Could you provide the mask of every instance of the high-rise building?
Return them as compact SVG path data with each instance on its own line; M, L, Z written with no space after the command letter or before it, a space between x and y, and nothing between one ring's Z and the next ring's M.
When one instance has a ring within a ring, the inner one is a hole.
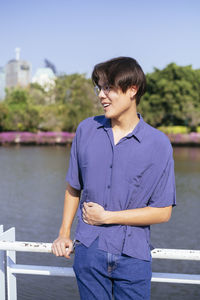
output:
M24 60L20 60L20 49L18 48L15 49L16 53L16 59L13 59L8 62L5 68L6 78L6 87L10 88L13 87L18 86L25 87L29 85L31 81L31 67L30 63Z
M5 96L5 72L3 67L0 67L0 101L4 100Z

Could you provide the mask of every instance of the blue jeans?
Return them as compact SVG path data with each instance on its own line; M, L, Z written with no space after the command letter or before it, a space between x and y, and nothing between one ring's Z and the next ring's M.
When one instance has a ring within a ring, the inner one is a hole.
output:
M151 269L151 261L145 261L124 255L115 255L98 249L98 239L96 239L89 248L78 242L75 249L74 269L79 289L81 300L112 300L112 294L115 300L139 300L143 299L150 300L151 277L152 274Z

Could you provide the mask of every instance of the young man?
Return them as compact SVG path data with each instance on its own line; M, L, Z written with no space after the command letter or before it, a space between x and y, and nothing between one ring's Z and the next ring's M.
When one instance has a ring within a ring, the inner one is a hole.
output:
M145 122L137 111L137 106L145 90L145 75L136 60L128 57L120 57L99 64L94 67L92 78L97 90L99 98L104 110L104 116L91 117L81 122L78 128L72 145L69 169L67 175L68 186L66 191L62 224L60 230L59 237L54 241L52 249L55 255L69 257L72 250L72 242L70 238L71 226L76 212L79 206L78 216L79 220L76 231L76 243L74 267L80 294L82 300L111 300L113 292L115 300L142 299L150 299L151 264L150 243L150 225L153 224L166 222L170 219L172 208L175 203L174 165L171 145L167 137L161 132L153 128ZM82 190L81 201L79 195Z

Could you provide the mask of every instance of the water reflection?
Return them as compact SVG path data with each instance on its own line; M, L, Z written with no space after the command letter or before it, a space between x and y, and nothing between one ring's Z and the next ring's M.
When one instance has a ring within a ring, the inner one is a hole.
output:
M196 147L174 147L174 157L176 161L183 160L200 162L200 148Z

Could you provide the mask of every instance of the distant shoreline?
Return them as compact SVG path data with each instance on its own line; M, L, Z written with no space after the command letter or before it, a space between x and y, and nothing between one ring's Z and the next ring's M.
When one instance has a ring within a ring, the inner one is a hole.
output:
M63 132L40 132L36 133L26 132L3 132L1 133L0 134L0 145L18 145L16 144L25 145L53 145L57 144L60 145L71 144L73 139L75 135L75 133Z
M63 132L40 132L36 133L24 132L4 132L0 133L0 145L60 145L71 144L73 139L75 135L75 133ZM192 132L191 133L177 134L166 134L169 138L173 146L200 146L200 133Z

